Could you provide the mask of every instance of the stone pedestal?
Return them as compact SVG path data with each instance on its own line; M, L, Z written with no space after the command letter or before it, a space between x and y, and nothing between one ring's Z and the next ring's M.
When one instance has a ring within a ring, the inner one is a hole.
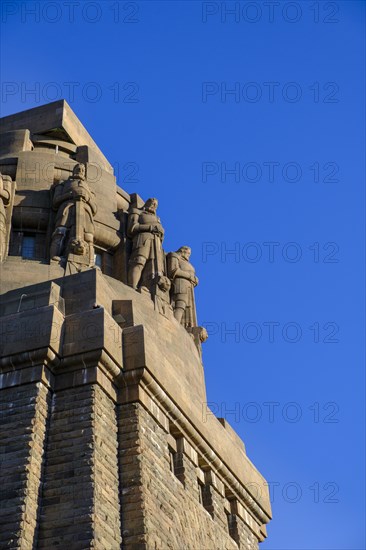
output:
M146 200L117 188L112 166L65 101L58 101L0 119L0 171L10 191L2 194L2 247L0 264L0 547L15 550L61 549L134 550L256 550L265 536L271 513L267 484L246 454L244 444L225 420L218 419L208 409L200 345L207 335L197 322L193 289L198 282L187 245L167 256L162 247L163 227L156 215L157 199ZM131 278L131 256L138 266L149 265L134 290L127 285ZM66 260L63 238L77 240ZM83 244L89 243L87 253L83 253ZM77 215L68 217L74 207Z
M135 549L166 548L191 550L195 548L254 550L265 535L265 525L270 518L270 506L265 482L246 456L243 445L233 437L232 429L211 415L201 415L206 399L202 365L195 343L182 326L160 315L150 300L121 283L104 276L98 269L4 293L1 305L1 425L2 437L1 465L3 480L1 495L1 544L10 548Z

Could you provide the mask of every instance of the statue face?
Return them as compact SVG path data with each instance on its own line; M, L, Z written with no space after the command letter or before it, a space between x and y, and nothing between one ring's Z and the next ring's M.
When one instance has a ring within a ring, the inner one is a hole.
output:
M78 164L74 167L73 172L73 176L81 179L85 179L85 165L83 164Z
M191 253L191 249L188 247L181 247L180 251L183 258L188 261L190 257Z
M148 199L145 204L145 208L147 212L154 213L155 215L158 206L158 202L157 199L153 198L152 199Z

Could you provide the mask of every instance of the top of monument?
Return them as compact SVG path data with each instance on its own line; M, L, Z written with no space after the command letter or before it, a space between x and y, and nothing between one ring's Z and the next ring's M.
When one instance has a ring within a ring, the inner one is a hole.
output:
M29 129L32 135L43 135L69 142L77 146L86 145L93 149L102 166L104 166L107 171L112 172L112 167L104 155L74 112L65 100L59 100L57 101L36 107L10 115L4 117L0 119L0 132L7 132L24 129Z

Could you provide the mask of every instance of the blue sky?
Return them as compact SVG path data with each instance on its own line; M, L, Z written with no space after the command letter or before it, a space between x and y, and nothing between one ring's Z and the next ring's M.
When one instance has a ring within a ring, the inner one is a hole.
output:
M364 126L365 2L281 2L270 8L266 2L105 2L3 2L1 63L2 91L2 116L61 98L66 99L116 169L120 186L145 198L158 196L160 216L166 231L165 248L170 251L189 243L200 282L197 292L199 322L206 325L211 336L203 348L208 400L219 416L225 416L246 443L248 455L271 484L273 516L263 550L364 550L364 309Z

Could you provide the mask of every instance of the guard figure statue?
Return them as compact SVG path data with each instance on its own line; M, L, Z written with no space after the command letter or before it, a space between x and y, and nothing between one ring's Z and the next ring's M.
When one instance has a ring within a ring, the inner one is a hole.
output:
M137 289L142 280L147 263L149 260L149 276L144 276L144 280L156 281L163 277L164 266L163 265L163 254L161 245L164 237L164 231L159 218L156 214L158 203L157 198L149 198L145 203L142 209L132 208L129 214L127 234L133 240L131 257L129 261L128 278L128 283L132 288Z
M97 206L95 198L95 194L90 188L86 181L85 170L85 164L76 164L69 179L56 185L53 197L53 207L57 212L55 226L55 230L52 236L50 251L50 258L57 261L71 253L78 256L85 256L88 265L93 265L94 261L94 223L93 218L97 211Z
M168 270L168 275L172 282L172 303L174 312L174 316L177 321L187 327L197 326L193 288L198 285L198 279L195 274L195 269L189 261L191 253L191 248L187 246L182 246L175 252L169 253L167 258Z
M9 207L11 194L10 193L10 186L9 182L10 178L7 176L2 176L0 172L0 262L5 259L7 243L7 220L5 208Z

